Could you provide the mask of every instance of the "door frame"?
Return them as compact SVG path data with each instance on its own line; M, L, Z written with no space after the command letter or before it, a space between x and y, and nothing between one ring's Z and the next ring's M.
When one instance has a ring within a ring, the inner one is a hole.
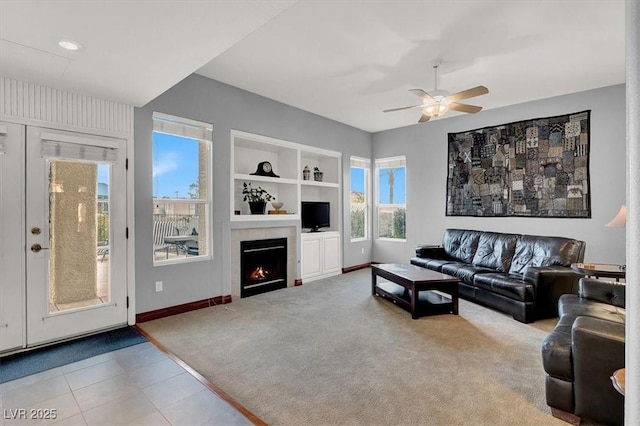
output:
M12 124L44 128L56 131L63 131L92 136L115 138L125 140L126 182L126 227L127 231L125 264L126 270L126 291L128 299L127 318L127 325L134 325L136 321L135 284L135 234L133 230L135 226L135 199L133 130L133 108L125 105L119 105L130 111L130 118L123 121L129 123L118 131L105 130L104 122L102 128L77 126L54 121L35 119L18 115L10 115L0 111L0 121ZM34 100L32 105L28 105L27 99L24 102L24 110L25 114L41 106L43 111L48 109L44 99L38 99L40 103ZM11 350L5 353L17 352L25 349L26 339L26 332L24 332L22 347ZM21 244L22 250L26 260L26 245L25 234L23 233ZM26 310L22 314L23 327L26 327ZM76 105L92 104L85 99L84 103L78 100ZM26 281L23 280L22 287L26 287ZM25 229L26 223L23 218L23 229ZM26 128L23 133L26 139ZM101 102L100 100L92 99L96 102ZM8 98L10 93L5 92ZM22 202L24 210L24 197ZM50 89L37 86L42 89ZM22 211L22 217L26 216Z
M24 254L25 242L25 176L24 169L25 159L26 127L5 121L0 121L0 137L4 137L6 154L0 154L0 161L2 165L0 172L0 191L4 201L12 202L20 207L11 206L7 203L3 205L0 214L5 219L0 225L2 238L0 242L4 255L0 262L0 269L2 273L0 280L0 336L0 351L8 351L26 346L26 258ZM3 182L4 179L10 180L11 184Z

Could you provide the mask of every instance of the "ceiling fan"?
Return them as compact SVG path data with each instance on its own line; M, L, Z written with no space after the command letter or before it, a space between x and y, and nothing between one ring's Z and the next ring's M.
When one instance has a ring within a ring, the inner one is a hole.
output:
M383 112L390 112L416 108L422 108L422 114L418 122L422 123L428 121L432 117L438 117L451 110L468 113L476 113L482 110L483 107L459 103L457 101L486 94L490 91L484 86L479 86L452 94L444 90L438 90L437 81L438 65L434 65L435 79L435 90L428 92L421 89L410 89L409 91L421 98L423 102L417 105L384 110Z

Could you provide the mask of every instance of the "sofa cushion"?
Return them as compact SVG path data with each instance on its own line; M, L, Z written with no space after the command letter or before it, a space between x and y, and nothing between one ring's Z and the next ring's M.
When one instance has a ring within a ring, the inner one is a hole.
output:
M410 259L410 263L419 266L432 270L440 272L443 265L450 263L458 263L452 260L436 259L414 257Z
M443 239L443 247L447 255L456 260L466 263L472 263L478 244L479 239L482 232L480 231L453 229L446 229Z
M482 273L474 276L474 285L478 287L507 297L525 302L534 300L534 289L532 285L523 281L521 276L517 275L510 275L503 273Z
M471 265L463 263L449 263L442 266L441 272L445 274L460 278L464 282L469 284L473 284L473 278L475 274L482 273L489 273L494 272L493 270L488 268Z
M612 305L580 297L573 294L565 294L560 297L559 301L558 312L560 316L567 315L576 317L579 316L587 316L601 319L624 324L626 320L626 312L624 308L620 308Z
M517 241L515 249L515 253L509 271L510 274L523 274L525 269L530 266L551 266L555 265L568 267L573 263L581 261L584 254L584 242L582 241L560 237L553 237L522 235Z
M472 263L477 266L481 266L494 269L501 272L505 272L509 270L511 265L511 261L514 255L517 237L512 234L495 233L491 232L485 232L480 236L477 248Z

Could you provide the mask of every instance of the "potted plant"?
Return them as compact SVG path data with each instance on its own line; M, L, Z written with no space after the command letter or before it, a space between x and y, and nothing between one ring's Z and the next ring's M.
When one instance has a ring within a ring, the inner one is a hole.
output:
M317 181L322 181L323 179L323 172L319 170L319 168L318 167L314 167L314 180Z
M243 197L243 201L248 201L251 213L252 214L265 214L266 202L276 199L265 190L259 186L256 188L251 187L251 182L248 183L244 182L242 191Z

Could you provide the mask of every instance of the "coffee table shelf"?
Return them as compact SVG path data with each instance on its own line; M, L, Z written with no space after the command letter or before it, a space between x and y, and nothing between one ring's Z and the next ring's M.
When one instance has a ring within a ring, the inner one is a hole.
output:
M458 314L458 278L420 267L415 265L399 264L381 264L372 266L372 295L378 295L395 303L411 313L413 319L417 319L421 316L449 313ZM390 281L377 283L377 276Z

